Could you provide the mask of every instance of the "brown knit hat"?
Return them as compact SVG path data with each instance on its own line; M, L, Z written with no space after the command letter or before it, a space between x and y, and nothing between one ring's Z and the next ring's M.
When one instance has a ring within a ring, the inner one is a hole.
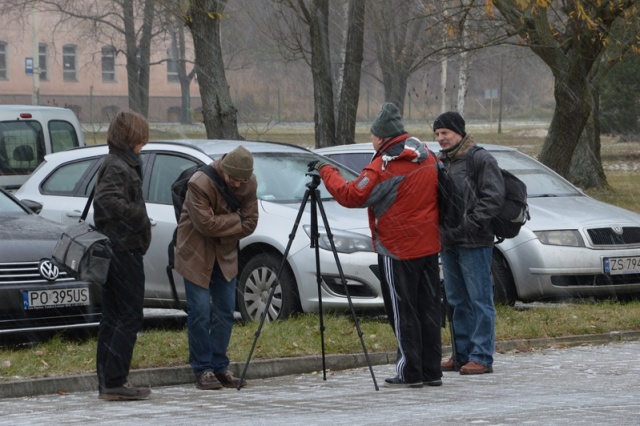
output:
M242 146L239 146L223 156L220 165L222 171L232 177L242 179L249 179L253 172L253 158L251 153L247 149Z

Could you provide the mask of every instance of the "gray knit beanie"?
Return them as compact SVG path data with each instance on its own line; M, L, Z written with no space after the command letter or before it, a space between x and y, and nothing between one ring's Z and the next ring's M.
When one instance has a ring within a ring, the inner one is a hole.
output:
M458 112L450 111L441 114L434 122L433 127L434 132L438 129L443 128L448 129L464 137L466 135L465 128L465 121L461 115Z
M249 179L253 172L253 158L251 153L247 149L242 146L239 146L223 156L220 163L221 170L232 177L240 179Z
M399 109L392 103L387 102L383 104L381 109L374 121L371 127L371 133L380 138L395 137L405 132L404 127Z

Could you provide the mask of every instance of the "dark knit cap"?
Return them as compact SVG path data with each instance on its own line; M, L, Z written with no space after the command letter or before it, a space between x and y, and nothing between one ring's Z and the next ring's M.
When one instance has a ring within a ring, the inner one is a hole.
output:
M381 109L374 121L370 129L372 134L380 138L395 137L405 132L399 109L392 103L388 102L383 104Z
M248 179L252 176L253 170L253 158L251 153L247 149L242 146L239 146L223 156L220 163L221 170L232 177L240 179Z
M459 134L464 137L466 135L465 128L465 121L461 115L458 112L450 111L442 114L434 121L433 128L434 133L438 129L444 128L455 132Z

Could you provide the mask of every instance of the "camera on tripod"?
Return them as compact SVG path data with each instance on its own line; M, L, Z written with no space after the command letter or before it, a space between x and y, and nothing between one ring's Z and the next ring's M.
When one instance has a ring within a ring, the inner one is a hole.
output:
M275 279L271 285L268 298L265 304L266 308L261 313L260 320L250 352L240 378L241 382L244 378L263 326L275 291L294 238L307 204L309 201L310 226L311 230L309 236L311 240L310 246L315 250L316 266L316 280L318 295L318 308L320 323L320 331L322 351L323 379L326 380L326 367L324 337L324 327L321 284L322 278L320 269L319 250L320 246L319 241L318 213L319 211L334 258L349 305L354 322L374 384L375 390L379 390L364 341L363 336L351 298L344 273L342 269L324 208L318 187L321 182L320 174L316 167L321 160L314 160L307 164L308 168L305 175L313 178L306 185L306 189L297 215ZM243 387L239 385L237 389L239 390Z

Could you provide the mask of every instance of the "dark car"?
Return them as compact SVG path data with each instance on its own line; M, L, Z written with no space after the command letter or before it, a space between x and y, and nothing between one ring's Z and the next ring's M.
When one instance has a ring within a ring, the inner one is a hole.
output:
M52 263L51 256L64 227L60 224L41 217L5 190L0 188L0 334L8 332L49 329L60 329L77 326L85 326L99 321L101 296L99 286L75 280Z

